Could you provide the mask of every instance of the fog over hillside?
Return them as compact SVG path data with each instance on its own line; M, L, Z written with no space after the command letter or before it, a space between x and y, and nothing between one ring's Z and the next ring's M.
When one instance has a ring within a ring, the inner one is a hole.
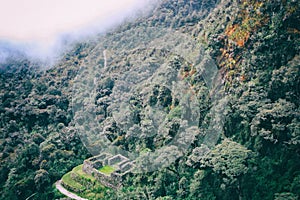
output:
M89 39L89 38L98 34L104 33L108 30L119 25L126 20L132 20L139 16L147 14L154 4L158 3L158 0L153 1L147 0L127 0L121 1L115 0L107 1L103 0L99 1L92 0L84 1L59 0L41 2L36 0L32 0L24 2L20 2L15 0L9 2L1 0L0 15L0 63L6 62L8 58L13 59L28 58L32 60L41 62L45 65L52 65L58 59L61 54L65 52L70 45L80 41Z

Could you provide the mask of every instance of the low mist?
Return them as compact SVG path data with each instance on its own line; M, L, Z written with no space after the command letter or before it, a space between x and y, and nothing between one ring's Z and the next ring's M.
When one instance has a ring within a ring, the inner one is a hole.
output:
M46 1L34 0L22 1L14 0L8 1L0 0L1 4L0 11L0 64L12 60L16 60L26 58L32 61L41 63L44 66L51 66L67 51L71 44L78 42L87 40L95 35L103 33L119 25L126 20L133 20L137 17L148 13L159 0L109 0L80 0L76 1L68 0L44 0Z

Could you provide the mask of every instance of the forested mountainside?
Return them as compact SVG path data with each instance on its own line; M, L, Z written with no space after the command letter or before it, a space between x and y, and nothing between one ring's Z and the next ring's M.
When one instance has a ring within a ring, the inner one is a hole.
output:
M0 67L0 116L0 149L0 177L1 199L25 199L32 195L31 199L56 199L63 198L52 185L74 167L81 164L83 160L100 152L104 141L125 152L134 152L137 157L138 172L127 176L120 190L111 192L104 199L277 199L300 199L300 54L300 14L300 1L290 0L275 1L181 0L163 0L150 15L124 24L105 35L98 36L91 40L76 44L71 51L67 52L58 64L46 70L26 59L11 60Z

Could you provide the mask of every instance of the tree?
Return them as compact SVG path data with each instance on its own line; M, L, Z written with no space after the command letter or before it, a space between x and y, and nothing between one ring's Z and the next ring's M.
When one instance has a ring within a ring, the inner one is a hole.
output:
M221 189L224 189L229 186L238 192L240 198L242 198L242 192L241 187L242 179L243 175L247 173L249 168L249 162L251 158L251 151L246 148L240 144L233 141L229 139L225 139L207 154L200 160L201 166L203 168L208 168L206 167L212 168L213 172L215 172L221 179L222 177L223 184L221 184Z
M284 99L280 99L273 103L268 103L259 108L258 111L259 111L253 119L251 123L251 136L259 136L266 140L271 142L275 144L275 143L280 142L278 143L289 142L293 138L299 137L298 133L294 131L292 125L290 125L290 131L287 127L288 124L291 124L292 120L297 118L297 110L295 104L292 103ZM296 122L293 124L296 126Z
M211 200L217 199L213 191L215 189L211 183L209 182L213 181L211 176L209 176L209 173L211 173L207 170L199 170L195 172L195 173L190 184L189 191L189 197L192 199Z
M298 196L292 193L286 192L282 193L276 193L275 196L275 200L297 200L298 198Z
M49 173L45 170L43 169L41 169L37 171L35 176L34 179L35 184L37 189L42 191L46 189L45 188L49 185L50 181Z

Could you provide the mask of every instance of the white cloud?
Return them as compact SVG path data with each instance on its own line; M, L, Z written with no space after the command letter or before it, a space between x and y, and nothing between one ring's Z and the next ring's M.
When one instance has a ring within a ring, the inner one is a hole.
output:
M35 55L39 57L53 57L52 53L61 47L61 37L66 35L72 40L77 40L84 37L104 31L113 26L118 24L127 17L139 10L144 9L154 2L150 0L25 0L0 0L0 54L5 55L1 50L1 45L6 44L2 41L13 43L14 48L20 44L24 50L32 49L32 51L27 53L30 56Z
M76 30L82 27L97 21L103 21L116 16L134 8L136 8L140 5L137 0L28 0L24 1L16 0L0 0L0 37L2 38L22 40L39 40L52 39L59 33Z

